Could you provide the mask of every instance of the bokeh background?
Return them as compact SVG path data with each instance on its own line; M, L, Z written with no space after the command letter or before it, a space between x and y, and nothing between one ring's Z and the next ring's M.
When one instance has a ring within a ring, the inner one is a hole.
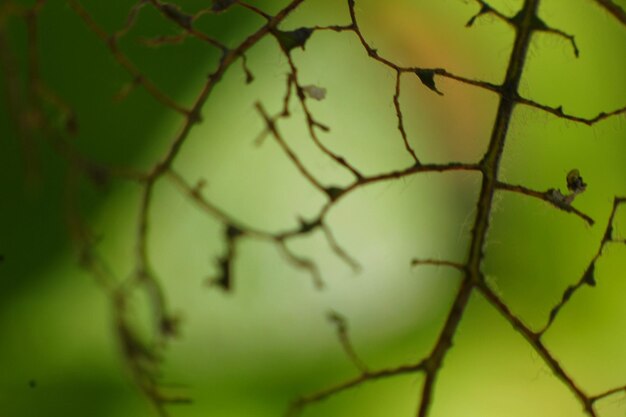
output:
M221 223L201 212L167 180L159 181L151 214L150 257L172 308L182 316L182 335L167 348L162 380L195 400L191 405L171 407L172 416L260 417L280 415L294 396L324 388L356 374L325 315L330 309L345 315L356 351L372 369L416 362L430 352L461 278L455 271L432 267L411 268L412 257L464 261L481 178L474 173L420 174L362 188L333 208L327 219L339 241L364 267L357 274L336 257L319 233L291 242L289 248L318 262L327 285L323 292L315 289L308 274L289 265L272 243L244 239L236 259L234 291L229 295L205 283L217 270L216 259L224 252ZM79 267L65 224L66 163L43 139L32 146L36 169L28 169L7 108L0 111L0 317L0 417L154 416L154 412L132 383L115 340L108 301L90 275ZM598 222L592 228L578 218L519 194L498 194L483 269L492 287L529 326L539 330L567 286L578 281L598 248L615 195L626 195L626 126L623 114L588 128L521 105L514 113L500 172L501 179L539 190L564 187L567 171L578 168L589 187L573 204ZM274 40L267 38L247 55L256 81L246 86L244 72L234 64L203 109L204 122L193 130L174 166L191 184L204 177L206 197L243 222L273 232L298 225L298 217L313 218L325 200L300 175L271 138L254 145L263 124L252 103L259 100L272 112L280 110L288 67ZM147 169L161 156L183 120L138 88L121 101L113 99L129 79L104 46L63 1L46 4L38 24L41 78L77 112L78 132L72 144L98 161ZM575 417L584 415L580 405L513 328L479 296L473 296L437 382L431 416ZM327 88L327 98L311 104L313 114L332 129L321 139L368 175L411 165L403 146L393 106L394 73L368 57L353 33L318 32L294 56L303 83ZM550 34L535 35L521 85L521 95L585 118L623 106L626 95L626 28L589 0L542 0L540 14L547 24L575 35L582 54L576 59L567 40ZM513 38L512 29L492 16L481 17L471 29L464 25L479 7L473 1L357 0L357 12L362 32L381 54L404 66L441 67L460 75L496 83L502 81ZM596 266L597 286L581 288L546 335L546 346L589 395L626 384L626 245L608 245ZM422 162L477 161L486 149L497 103L497 95L438 77L442 97L425 88L416 77L406 73L401 80L401 103L408 135ZM177 32L154 11L146 8L120 47L158 85L182 103L190 104L219 57L211 48L192 39L177 45L149 48L138 39ZM99 237L98 249L119 277L132 273L140 189L135 184L114 180L101 187L84 180L80 195L81 211ZM411 416L416 409L423 378L417 374L364 384L307 409L304 416ZM281 132L323 184L348 185L350 177L317 151L308 138L302 112L293 104L293 116L280 124ZM264 22L236 6L224 14L202 18L198 26L233 47ZM307 0L280 28L349 23L347 2L336 0ZM109 33L121 27L133 2L84 0L85 7ZM26 28L20 19L4 20L8 42L25 73ZM596 404L601 417L626 416L626 396L621 392ZM493 6L512 17L522 1L492 0ZM616 216L615 236L626 238L626 206ZM286 1L250 1L271 13L286 5ZM208 6L205 0L176 1L189 11ZM144 305L137 299L138 316Z

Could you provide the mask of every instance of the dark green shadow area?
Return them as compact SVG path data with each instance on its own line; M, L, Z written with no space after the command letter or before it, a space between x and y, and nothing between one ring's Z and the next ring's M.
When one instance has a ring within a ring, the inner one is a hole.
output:
M134 88L123 101L114 98L131 79L115 60L104 44L64 2L52 2L43 9L38 26L40 35L38 47L41 77L45 84L76 112L77 133L63 138L80 152L100 163L149 169L166 148L169 139L177 130L184 118L157 101L140 87ZM29 169L24 164L24 150L16 134L14 119L10 121L7 101L3 99L0 104L0 253L5 258L0 267L0 311L5 300L18 295L46 276L40 272L70 244L66 224L66 200L67 164L51 147L47 139L39 135L26 147L33 161ZM121 49L145 75L176 101L188 109L194 99L186 91L197 91L219 59L218 50L191 38L181 44L151 48L138 43L137 39L179 33L155 11L145 8L128 38L121 41ZM210 25L211 34L231 45L259 25L259 18L240 12L231 12L225 19L210 18L200 21L199 27ZM122 27L131 4L126 2L85 1L83 5L100 25L110 33ZM13 18L9 24L9 43L25 86L27 47L25 24ZM86 217L90 217L115 190L116 184L104 178L102 184L86 183L84 187L97 188L81 194L81 207ZM50 108L51 124L62 127L66 120L56 109ZM205 1L178 2L192 11L206 5Z

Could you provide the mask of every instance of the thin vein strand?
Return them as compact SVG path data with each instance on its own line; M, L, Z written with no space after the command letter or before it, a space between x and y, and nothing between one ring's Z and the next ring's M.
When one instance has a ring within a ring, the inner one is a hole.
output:
M445 266L453 268L463 272L467 271L466 270L466 265L461 264L461 263L443 260L433 259L418 259L416 258L411 261L412 266L426 265L441 266Z
M382 379L403 375L416 373L424 370L425 366L425 362L421 361L412 365L403 365L395 368L391 368L373 371L348 379L333 386L299 398L293 402L284 417L295 417L299 415L305 407L317 402L319 402L339 393L358 386L364 383L371 382Z
M550 194L548 191L542 192L538 191L519 185L514 185L498 181L496 183L496 189L503 190L520 194L535 198L543 201L562 211L573 214L584 220L587 224L592 225L594 224L594 220L589 216L569 204L561 203L550 198Z
M67 0L70 6L80 18L84 21L88 28L100 38L105 44L114 58L131 76L134 82L143 86L149 94L150 94L159 102L181 114L188 115L189 111L177 103L163 92L151 81L128 59L126 55L119 50L116 36L111 36L104 31L96 22L78 0Z
M367 374L369 371L367 366L357 353L351 340L350 340L347 321L343 316L336 312L332 311L328 315L329 320L335 325L338 338L343 349L346 355L356 368L364 374Z
M577 116L564 113L562 106L556 107L556 108L541 104L531 100L521 97L517 97L516 100L518 103L539 109L554 115L560 118L591 126L597 123L617 115L626 114L626 106L609 112L600 112L595 117L589 118L584 118Z
M551 326L558 316L561 310L570 300L575 293L583 286L588 285L592 287L596 285L595 276L595 264L602 255L605 246L612 242L613 226L615 216L618 208L622 202L622 197L615 197L613 202L612 209L608 218L602 239L598 244L598 248L587 265L584 272L576 283L567 287L564 292L559 302L551 309L547 322L538 334L543 335Z
M508 306L490 289L484 284L480 284L478 287L481 293L491 304L513 327L518 332L523 335L528 342L541 357L549 367L557 378L564 383L582 404L584 409L587 414L593 417L598 417L592 406L591 398L579 387L568 373L564 369L543 344L540 339L540 334L532 331L516 316L512 313Z
M626 13L623 8L622 8L612 0L592 0L596 3L603 8L620 22L624 25L626 25Z
M150 175L152 181L154 181L164 173L179 153L181 148L189 135L194 125L200 121L200 114L203 107L216 85L221 79L231 65L249 49L255 45L269 33L305 0L293 0L280 11L265 25L249 36L236 48L225 54L216 70L210 74L207 81L199 93L189 114L179 133L174 138L167 152L161 161L155 165Z
M412 147L410 146L404 126L403 118L403 114L401 108L399 99L400 93L401 72L397 69L396 74L395 92L393 97L393 101L395 109L398 122L398 129L401 135L406 151L410 154L414 161L417 166L420 162Z
M286 142L278 130L274 122L266 112L261 103L256 102L255 107L264 120L267 128L282 149L304 177L317 189L321 192L326 195L328 190L313 176L303 164L298 157Z

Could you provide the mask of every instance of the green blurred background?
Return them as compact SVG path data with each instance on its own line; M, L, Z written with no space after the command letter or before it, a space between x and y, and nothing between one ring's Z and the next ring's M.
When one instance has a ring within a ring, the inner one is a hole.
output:
M356 350L372 369L419 361L432 347L460 280L457 272L435 267L410 268L413 257L464 261L481 178L471 173L421 174L362 188L333 208L328 219L338 240L364 267L357 275L333 254L320 233L289 243L292 249L317 261L327 285L323 291L315 290L307 273L290 266L271 243L246 238L239 248L232 295L206 286L206 277L217 273L216 260L224 251L221 223L202 213L166 179L157 184L151 217L150 256L173 310L183 318L182 336L168 347L162 379L194 399L194 404L170 408L173 416L280 416L291 399L356 375L325 315L330 308L346 316ZM155 413L133 385L119 354L106 297L77 262L65 224L66 163L42 140L35 144L37 175L28 175L7 107L0 110L0 283L0 417L149 416ZM597 249L615 195L626 195L626 128L623 114L587 128L519 105L514 114L500 173L501 179L539 190L564 187L567 171L578 167L589 187L573 204L598 222L593 227L542 202L515 194L498 194L483 269L496 293L533 329L539 329L567 286L578 281ZM264 126L252 104L259 99L272 112L280 110L288 67L274 40L267 38L249 51L248 60L256 81L247 86L240 65L232 66L203 109L204 122L193 130L174 166L191 183L206 178L205 196L241 221L272 232L297 226L298 216L313 218L325 200L302 178L271 137L258 147L254 141ZM98 39L62 0L45 5L38 25L41 78L77 112L78 132L72 144L98 161L147 169L162 155L183 120L138 88L121 102L113 99L129 78ZM437 383L431 416L582 417L582 407L526 343L480 296L473 296ZM393 106L394 72L368 58L353 33L316 32L302 50L293 53L303 83L327 88L327 99L310 104L315 117L332 128L321 139L367 175L410 166L411 162L402 145ZM545 23L575 35L582 55L576 59L567 40L548 34L535 35L521 86L521 95L585 118L623 106L626 95L626 28L589 0L542 0L540 14ZM357 0L357 11L362 31L381 54L404 66L443 67L454 73L496 83L502 81L513 38L513 30L493 17L483 17L469 30L464 24L479 8L473 1ZM626 245L610 245L596 265L596 288L584 287L564 309L546 336L547 347L589 395L626 383ZM404 74L400 99L410 141L423 162L477 161L486 149L498 99L494 94L446 79L436 79L441 97L426 89L415 76ZM177 32L148 6L120 47L159 87L189 106L217 61L216 51L192 39L178 45L148 48L137 39ZM135 184L114 180L102 188L84 181L80 197L82 212L100 238L98 249L120 278L132 273L140 189ZM414 375L368 383L307 409L304 416L411 416L416 409L423 377ZM346 185L351 179L311 144L301 111L294 104L292 117L279 125L282 133L318 178L326 185ZM203 18L198 26L233 47L264 22L237 6L224 14ZM347 2L336 0L307 0L280 28L349 23ZM121 27L133 2L84 0L83 5L109 33ZM11 47L25 73L25 25L15 17L5 22ZM626 416L626 397L619 393L596 404L600 417ZM521 1L493 0L492 5L511 17L521 6ZM616 216L615 235L626 238L626 206ZM249 2L273 13L285 5L286 1ZM205 0L179 0L180 5L191 11L208 6Z

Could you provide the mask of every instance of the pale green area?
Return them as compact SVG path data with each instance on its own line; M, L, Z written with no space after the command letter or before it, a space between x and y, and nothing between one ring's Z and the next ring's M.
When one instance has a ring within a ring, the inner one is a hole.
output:
M206 285L206 279L217 272L215 259L223 253L222 225L199 210L166 179L157 185L151 214L150 257L173 310L183 317L182 337L170 346L164 366L164 382L183 385L173 391L191 395L195 404L171 408L172 416L259 417L280 416L291 399L357 375L344 354L326 314L330 308L346 315L356 350L373 369L416 362L430 352L459 282L459 273L442 268L409 266L413 257L464 261L481 180L475 173L423 174L362 188L334 207L327 219L341 245L364 266L357 274L333 254L320 233L289 243L293 250L318 262L327 287L316 291L308 274L289 265L271 242L249 239L240 243L232 295ZM589 128L522 106L516 109L502 161L500 179L539 190L565 187L565 174L577 167L590 187L573 204L598 222L593 227L540 201L516 194L498 193L483 269L491 286L530 327L540 329L567 286L578 281L598 247L615 194L626 195L624 115ZM31 274L40 278L4 302L0 319L0 416L149 416L150 406L134 389L121 361L111 328L109 304L89 276L78 268L68 244L59 237L59 253ZM204 121L190 136L174 166L191 183L206 178L205 196L240 221L272 232L296 226L299 217L313 218L325 198L305 181L270 136L258 147L254 142L263 125L252 104L259 99L272 114L281 108L287 67L275 43L267 38L247 55L256 80L246 87L240 66L234 66L215 90L203 113ZM580 404L518 333L481 297L474 294L437 383L432 417L582 417ZM294 52L302 83L326 87L327 99L310 103L313 114L332 129L321 140L368 175L409 166L411 162L403 147L392 102L395 73L368 58L353 33L316 32L303 50ZM542 33L535 38L520 92L524 96L586 118L624 105L626 30L587 0L545 0L540 13L547 23L576 35L582 56L575 60L567 40ZM471 1L357 1L364 32L382 54L406 65L441 67L468 77L497 82L502 79L514 31L493 17L483 17L469 30L463 25L477 8ZM546 336L546 345L584 391L593 394L626 383L625 280L626 246L610 245L596 265L597 288L583 287L565 308ZM448 80L435 80L444 97L435 95L408 73L403 75L401 103L410 140L424 161L478 160L486 148L497 102L495 95ZM115 184L94 204L100 190L85 191L89 218L102 240L98 247L119 277L127 277L133 269L139 187ZM412 416L416 408L423 380L421 374L368 383L307 409L303 416ZM309 169L326 185L347 185L351 178L317 150L308 138L300 110L294 105L291 119L278 127ZM140 166L147 166L162 154L181 119L131 101L136 92L115 111L152 112L141 128L149 131L148 145L131 158ZM347 23L345 2L309 1L284 27ZM191 102L213 62L199 63L183 72L185 86L170 86L184 102ZM601 417L623 416L626 410L623 394L616 394L598 404ZM261 22L232 19L242 26L224 36L236 42ZM144 68L156 67L153 55L175 51L177 47L152 50L140 59ZM88 129L77 142L97 156L99 149ZM138 121L130 119L124 124L107 126L131 144L135 138L122 136ZM513 15L521 1L492 2L507 15ZM626 237L624 206L617 217L616 237ZM121 84L100 74L106 89L113 91ZM134 306L139 318L145 318L145 302L139 298ZM120 149L104 151L103 160L114 159Z

